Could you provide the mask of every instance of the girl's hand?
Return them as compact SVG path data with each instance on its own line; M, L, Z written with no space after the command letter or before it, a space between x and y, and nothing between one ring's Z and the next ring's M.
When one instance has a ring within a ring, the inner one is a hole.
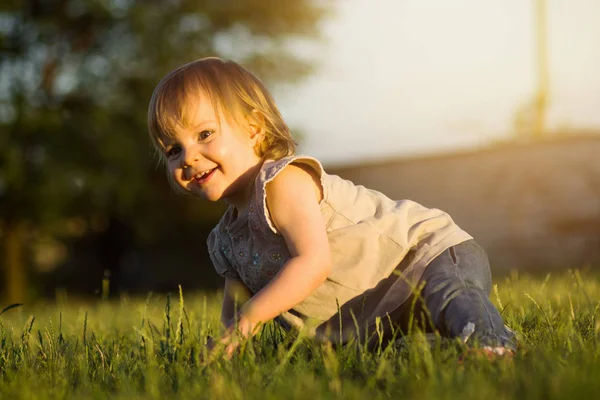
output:
M234 335L233 336L229 331L218 340L212 340L207 345L209 352L212 356L218 354L220 349L223 349L226 359L230 359L235 351L239 345L239 342Z
M241 317L236 324L231 324L227 329L224 335L220 339L216 340L210 338L207 342L207 347L210 353L217 352L223 348L226 359L230 359L242 341L252 337L256 334L258 325L249 321L245 318Z
M235 351L239 345L239 342L231 332L228 332L219 339L214 339L211 337L208 338L206 345L208 352L208 360L212 360L219 354L221 349L224 349L225 358L230 359Z
M254 336L257 332L257 324L250 321L243 317L242 317L236 322L238 323L229 327L224 336L220 340L220 344L224 346L225 355L228 360L231 357L242 341L246 340Z

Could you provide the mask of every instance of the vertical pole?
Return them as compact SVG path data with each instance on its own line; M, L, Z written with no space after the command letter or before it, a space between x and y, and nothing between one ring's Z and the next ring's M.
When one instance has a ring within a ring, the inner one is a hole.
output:
M546 0L535 0L535 18L537 68L537 91L534 105L535 109L533 135L535 139L542 139L546 131L545 121L545 117L548 101L549 74L548 70L547 37L546 12Z

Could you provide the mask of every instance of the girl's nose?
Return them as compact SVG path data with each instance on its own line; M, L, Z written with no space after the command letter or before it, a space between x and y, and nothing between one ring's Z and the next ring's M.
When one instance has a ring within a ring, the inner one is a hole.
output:
M198 160L199 158L199 153L195 149L191 148L185 150L184 156L181 158L182 162L182 166L184 169L194 165Z

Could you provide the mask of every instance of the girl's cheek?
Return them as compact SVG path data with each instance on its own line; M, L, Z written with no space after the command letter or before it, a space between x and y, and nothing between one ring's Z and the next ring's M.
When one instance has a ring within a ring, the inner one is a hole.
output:
M182 174L182 170L179 168L174 167L176 166L170 165L168 167L168 174L172 179L176 181L181 179L183 177Z
M177 164L175 161L168 161L167 167L169 172L169 173L174 174L180 169L181 169Z

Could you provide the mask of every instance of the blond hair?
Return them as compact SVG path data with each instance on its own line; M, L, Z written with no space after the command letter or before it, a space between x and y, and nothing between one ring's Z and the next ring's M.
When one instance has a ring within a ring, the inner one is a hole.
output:
M204 93L209 96L214 110L219 115L222 111L226 117L241 126L245 117L252 117L259 120L263 128L264 135L256 150L258 157L275 160L294 154L296 145L279 111L271 94L262 82L253 74L235 62L214 57L207 57L188 63L172 71L161 80L155 89L151 98L148 111L148 124L150 137L155 148L164 161L162 141L166 138L173 137L178 126L188 127L195 113L193 107L197 105L198 93Z

